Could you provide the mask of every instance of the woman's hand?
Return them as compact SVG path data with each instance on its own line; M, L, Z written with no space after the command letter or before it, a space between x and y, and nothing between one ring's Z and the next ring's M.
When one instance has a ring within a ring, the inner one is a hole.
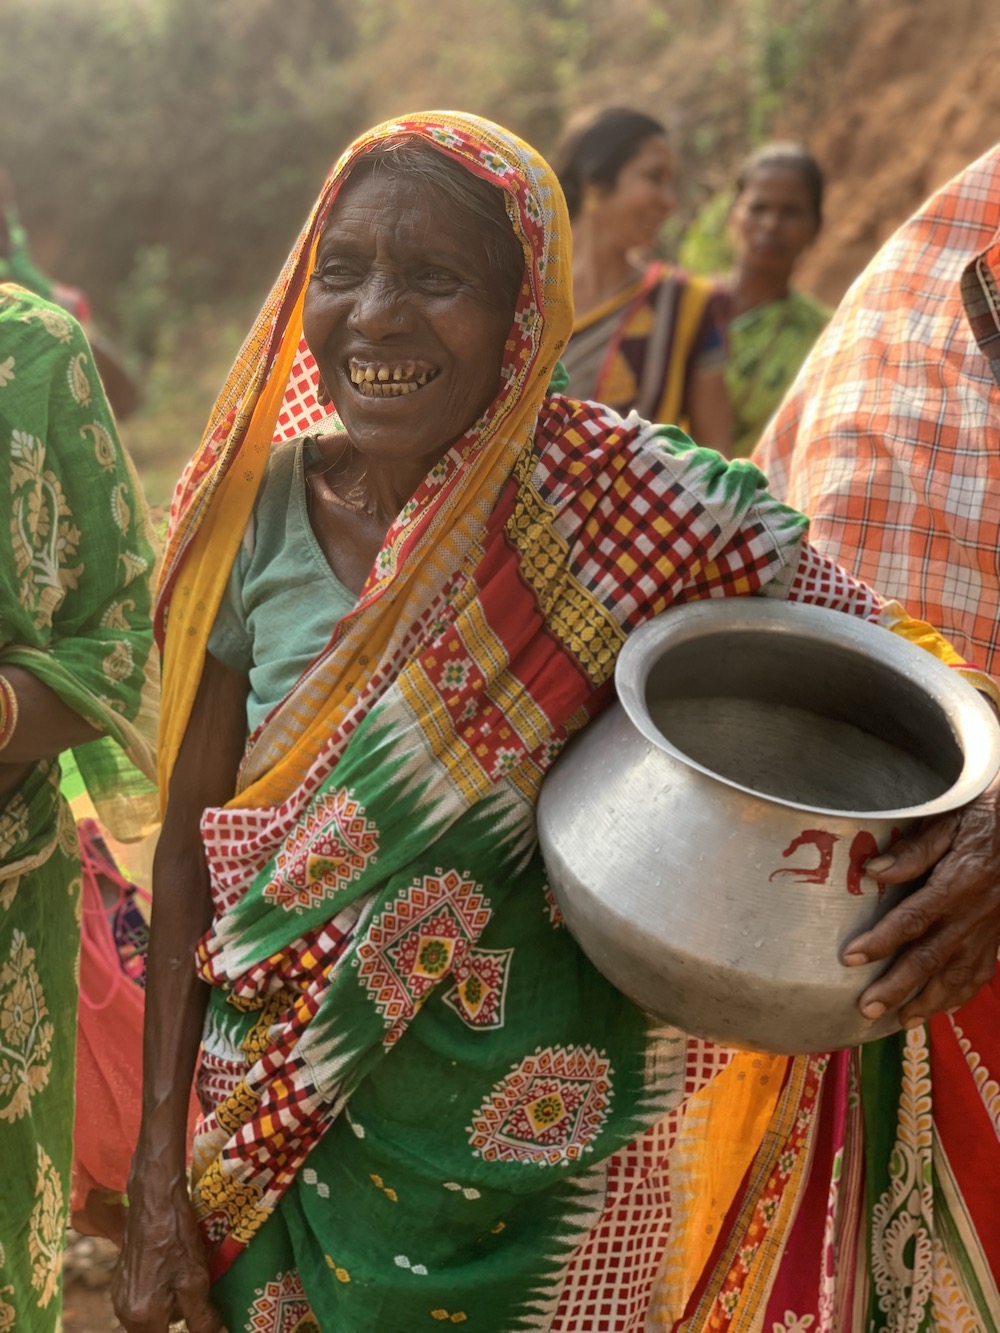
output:
M902 1027L916 1027L936 1013L957 1008L971 999L994 976L1000 942L1000 777L979 798L955 813L930 818L868 863L865 873L888 885L909 882L930 871L927 882L886 915L874 928L849 943L842 959L848 967L888 958L899 950L899 958L860 996L859 1007L867 1018L874 1019L902 1004L899 1015Z
M126 1333L167 1333L170 1323L183 1318L190 1333L220 1333L223 1327L221 1317L211 1303L208 1265L193 1209L183 1182L165 1190L155 1184L156 1168L145 1169L138 1155L130 1184L130 1198L123 1250L112 1282L112 1299L116 1315Z
M208 1264L187 1190L185 1169L189 1099L209 991L195 972L195 948L213 918L209 878L199 829L203 810L230 800L245 739L247 681L208 656L170 784L167 809L153 865L153 900L147 968L143 1068L143 1120L128 1187L129 1204L124 1247L111 1294L125 1333L165 1333L172 1319L185 1318L189 1333L218 1333L223 1323L211 1303Z

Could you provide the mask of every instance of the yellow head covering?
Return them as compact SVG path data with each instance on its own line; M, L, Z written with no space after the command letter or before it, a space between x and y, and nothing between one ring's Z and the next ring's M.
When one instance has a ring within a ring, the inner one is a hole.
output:
M338 625L324 659L252 741L242 777L241 806L278 804L299 786L319 751L374 680L384 686L399 672L401 637L474 544L520 453L530 444L551 373L572 327L570 226L562 194L552 169L532 148L502 128L472 115L434 111L386 122L355 141L335 165L288 261L246 340L214 410L201 447L177 487L161 585L159 618L164 640L164 672L160 743L160 782L164 798L201 676L207 640L273 444L325 423L328 429L338 426L329 409L317 404L317 368L302 335L302 306L317 244L336 194L360 158L382 144L411 138L426 143L504 191L508 215L525 252L525 273L504 355L501 388L490 409L449 449L393 523L355 610Z

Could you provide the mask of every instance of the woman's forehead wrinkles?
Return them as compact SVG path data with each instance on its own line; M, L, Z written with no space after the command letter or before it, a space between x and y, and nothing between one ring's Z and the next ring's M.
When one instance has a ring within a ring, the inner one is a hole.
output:
M386 187L387 182L368 180L356 184L349 194L342 194L334 203L324 228L321 249L331 245L361 243L369 245L376 239L386 242L390 249L421 249L449 255L457 247L467 251L483 242L483 229L474 218L456 212L447 198L427 189L405 184L400 192Z
M478 254L475 230L468 228L460 244L448 244L448 239L428 217L413 218L405 215L367 212L333 219L327 226L320 245L320 253L328 254L337 252L367 254L378 251L391 257L451 260L461 256L472 258Z

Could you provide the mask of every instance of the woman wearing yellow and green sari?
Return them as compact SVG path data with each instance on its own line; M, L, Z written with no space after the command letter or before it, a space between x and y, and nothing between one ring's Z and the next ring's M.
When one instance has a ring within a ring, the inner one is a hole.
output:
M434 113L393 121L360 138L337 164L239 358L176 497L160 595L165 669L160 759L166 818L156 857L148 981L144 1111L115 1306L128 1333L161 1333L180 1315L191 1332L364 1333L456 1326L487 1332L668 1329L701 1300L767 1312L774 1267L786 1260L798 1286L780 1298L813 1323L826 1252L811 1232L791 1254L796 1205L849 1073L826 1056L793 1060L739 1054L658 1025L599 976L570 937L547 885L534 822L539 784L564 743L611 699L615 658L630 629L679 600L751 594L816 601L911 634L913 622L810 548L802 515L772 501L756 469L695 446L684 434L554 392L553 372L572 327L569 218L552 169L514 135L470 115ZM960 853L997 822L991 803L939 830L939 896L964 921L982 886ZM713 1255L720 1222L736 1199L747 1207L744 1275L728 1282L730 1254ZM895 1006L933 977L890 968L862 1001ZM203 1107L190 1196L185 1170L185 1104L199 1054L197 1084ZM882 934L855 946L886 958L906 927L891 917ZM949 984L930 992L935 1006L957 1001ZM926 642L952 662L956 658L929 629ZM920 997L903 1014L919 1022Z
M601 401L624 415L633 410L648 420L677 423L702 445L729 454L731 423L723 374L726 358L724 300L711 281L650 257L663 224L675 207L676 158L663 125L642 111L615 106L587 116L570 127L556 152L555 165L573 227L573 295L576 319L562 358L574 397Z
M70 1195L81 877L75 826L59 786L59 753L72 747L97 809L117 836L130 839L148 831L156 817L154 788L134 767L152 776L156 673L150 617L150 586L154 558L144 500L123 452L83 334L68 313L16 286L0 286L0 429L7 481L0 496L0 961L0 1329L42 1333L60 1328L62 1254Z
M729 355L724 375L733 417L732 457L749 456L833 312L815 298L790 285L795 265L822 227L823 175L817 161L803 148L794 144L771 144L755 152L740 169L730 223L736 265L723 288L728 306Z

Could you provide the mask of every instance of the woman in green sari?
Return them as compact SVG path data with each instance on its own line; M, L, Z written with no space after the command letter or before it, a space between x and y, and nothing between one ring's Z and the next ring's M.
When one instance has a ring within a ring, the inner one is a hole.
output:
M41 1333L61 1327L61 1270L71 1170L81 874L75 827L60 788L59 753L71 748L101 817L119 839L147 833L156 816L150 775L157 677L149 614L154 551L142 493L122 449L82 330L64 310L16 286L0 286L0 436L6 456L8 485L0 490L0 944L0 1217L0 1330Z
M748 457L832 313L823 303L790 285L793 271L803 251L813 242L822 224L823 177L817 161L803 148L793 144L769 144L747 159L739 174L730 228L736 251L736 263L726 285L729 301L729 355L724 375L733 416L732 457Z

